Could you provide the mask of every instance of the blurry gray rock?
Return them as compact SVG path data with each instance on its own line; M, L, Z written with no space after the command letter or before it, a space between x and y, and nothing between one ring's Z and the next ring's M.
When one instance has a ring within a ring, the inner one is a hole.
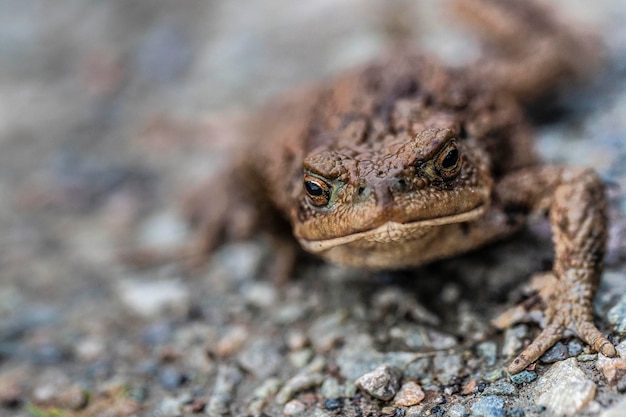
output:
M536 384L534 392L536 398L535 403L540 406L544 406L550 414L556 417L566 417L573 416L580 411L595 397L596 389L596 384L587 378L584 372L578 366L578 361L574 358L570 358L564 361L558 362L551 366L549 370L539 378Z
M382 365L392 366L403 370L407 365L416 359L416 354L411 352L387 352L383 353L376 350L372 347L372 340L367 334L361 334L356 337L346 340L346 343L341 350L337 358L337 365L339 366L341 375L348 380L354 380Z
M285 361L281 351L281 345L279 341L274 338L265 337L265 338L254 339L250 344L244 347L242 351L238 354L238 361L241 367L261 379L275 375L281 367L285 365Z
M285 404L295 396L298 392L319 386L324 379L322 375L318 373L297 375L285 383L276 396L276 402L279 404Z
M459 375L463 366L463 361L460 355L453 354L455 355L440 355L436 356L433 360L433 365L434 369L437 374L437 378L441 383L446 384L453 378Z
M126 280L120 280L117 287L118 298L133 312L146 317L151 317L168 310L181 311L185 311L188 304L189 296L189 290L183 282L177 279L159 280L150 280L128 279Z
M523 346L523 340L528 334L528 327L525 325L516 325L518 326L511 327L507 329L504 334L504 340L502 348L502 353L505 357L509 358L514 356L520 352Z
M514 396L518 394L516 387L512 384L506 381L500 380L490 385L483 391L483 395L497 395Z
M207 414L211 417L218 417L230 415L231 411L230 407L232 406L236 389L243 377L242 372L236 366L230 365L224 365L219 368L217 377L211 396L211 398L206 408Z
M609 322L613 325L615 330L621 334L626 334L626 294L623 294L619 300L609 311L607 315Z
M541 363L547 364L552 363L563 360L569 357L569 353L568 348L563 342L558 342L553 346L546 352L539 359Z
M477 402L473 404L471 411L471 416L482 417L505 417L505 402L502 398L495 396L485 396L480 398Z

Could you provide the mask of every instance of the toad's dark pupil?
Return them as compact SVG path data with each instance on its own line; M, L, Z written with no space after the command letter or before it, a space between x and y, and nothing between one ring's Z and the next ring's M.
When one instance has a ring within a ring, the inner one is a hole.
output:
M458 160L459 154L457 149L455 148L450 150L445 157L442 162L442 167L446 169L448 169L453 168L456 164Z
M316 183L312 181L306 181L305 183L305 187L308 194L312 196L321 196L323 193L323 189Z

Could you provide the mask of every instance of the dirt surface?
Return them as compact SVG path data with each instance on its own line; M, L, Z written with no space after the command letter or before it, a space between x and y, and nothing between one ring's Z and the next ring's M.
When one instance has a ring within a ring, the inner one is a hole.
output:
M502 368L538 331L537 325L520 325L502 334L490 327L489 320L517 301L530 275L550 267L552 253L547 224L540 219L530 230L510 240L453 260L402 273L367 273L303 259L290 283L276 287L267 268L272 256L266 237L224 245L211 258L203 271L190 274L178 263L145 269L125 267L117 258L128 248L142 246L171 247L192 235L179 210L182 196L226 163L233 137L232 126L272 96L302 82L317 80L378 55L387 47L391 20L410 28L416 42L456 66L476 56L477 46L458 23L430 2L355 0L295 2L285 0L231 1L76 1L6 0L0 8L0 406L0 416L174 416L178 415L403 416L547 416L558 415L611 416L626 408L626 362L611 362L585 350L577 339L565 340L528 372L512 380ZM547 160L594 167L607 182L611 203L611 237L605 275L596 302L597 324L618 344L626 339L626 112L626 8L620 0L587 1L558 1L565 11L601 33L607 48L607 68L590 87L565 94L549 114L543 113L537 135L540 152ZM374 399L368 382L384 380L388 399Z

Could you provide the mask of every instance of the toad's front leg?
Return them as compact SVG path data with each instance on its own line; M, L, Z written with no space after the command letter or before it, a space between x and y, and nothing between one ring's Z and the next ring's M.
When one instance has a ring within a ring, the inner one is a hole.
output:
M508 369L510 373L517 373L536 360L557 341L570 334L575 334L597 351L609 357L617 355L615 348L594 325L592 303L602 270L607 234L606 202L603 185L596 173L590 170L545 166L540 168L526 169L512 174L501 181L496 190L497 198L506 211L548 211L555 245L555 259L552 275L544 283L547 287L539 291L545 305L545 327L541 333L511 364Z

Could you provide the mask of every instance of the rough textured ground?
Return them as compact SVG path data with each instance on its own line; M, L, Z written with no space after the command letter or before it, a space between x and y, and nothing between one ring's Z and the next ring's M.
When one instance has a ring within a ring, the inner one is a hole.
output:
M455 259L405 273L371 274L303 260L290 284L276 288L264 267L271 255L265 238L222 246L199 275L191 276L175 264L143 270L128 269L115 256L132 245L172 245L190 235L177 210L183 193L218 169L228 149L230 126L269 97L302 81L316 80L374 56L385 49L385 22L397 2L355 0L296 2L284 0L172 1L77 1L5 0L0 7L0 381L0 415L15 416L144 416L208 415L384 416L550 416L554 415L621 416L626 408L626 361L608 361L584 350L578 339L564 340L531 371L511 380L501 368L538 331L536 325L518 326L502 334L489 327L489 320L514 302L528 276L549 266L552 254L545 222L507 242ZM597 168L609 185L612 224L606 272L596 303L598 324L618 344L626 338L626 29L626 7L618 0L589 1L558 1L567 12L596 27L606 41L610 65L594 85L563 98L560 110L538 129L539 148L546 159ZM422 45L458 65L476 52L457 24L429 2L418 2L401 13ZM372 398L371 380L383 381L382 400Z

